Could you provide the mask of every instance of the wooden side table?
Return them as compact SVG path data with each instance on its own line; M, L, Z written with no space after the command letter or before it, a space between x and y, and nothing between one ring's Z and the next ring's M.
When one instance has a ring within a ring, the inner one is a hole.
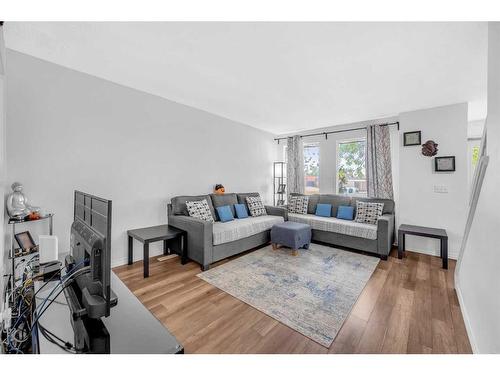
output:
M403 254L405 250L405 236L406 234L424 237L435 238L440 240L440 255L442 259L442 269L448 269L448 237L445 229L426 227L402 224L399 228L398 233L398 258L401 259L403 258Z
M127 231L128 237L128 263L130 266L133 262L133 238L143 243L143 260L144 270L143 274L145 278L149 277L149 244L158 241L163 241L163 250L165 255L167 254L169 241L176 240L181 240L181 263L184 264L187 262L187 232L168 225L161 225L156 226L130 230Z

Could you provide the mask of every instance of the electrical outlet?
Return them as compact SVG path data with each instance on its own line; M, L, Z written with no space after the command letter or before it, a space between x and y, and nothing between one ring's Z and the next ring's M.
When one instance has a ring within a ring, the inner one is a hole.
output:
M437 193L448 193L448 187L444 185L434 185L434 192Z

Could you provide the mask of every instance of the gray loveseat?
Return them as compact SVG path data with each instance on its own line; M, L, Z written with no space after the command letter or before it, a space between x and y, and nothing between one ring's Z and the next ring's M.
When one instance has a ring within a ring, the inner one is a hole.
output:
M297 222L306 223L310 225L312 229L312 240L315 241L370 252L379 255L381 259L386 260L393 244L395 219L394 210L394 201L389 199L367 198L350 197L342 195L318 194L309 196L309 200L307 214L300 214L288 213L288 220ZM356 213L356 201L378 202L384 204L382 216L378 220L377 225L363 224L336 218L338 206L354 206L354 216ZM332 217L323 217L315 216L316 208L318 203L332 204Z
M234 203L246 203L246 196L258 196L258 193L229 193L231 194L218 195L178 196L171 199L171 203L167 205L168 224L187 232L187 248L188 258L197 262L201 265L202 270L208 270L211 264L226 258L270 242L270 229L275 224L287 220L287 210L282 208L266 206L267 215L258 217L251 217L222 223L219 219L215 209L220 206L230 205L234 215ZM217 221L213 223L190 217L187 210L186 201L196 201L207 199L213 217Z

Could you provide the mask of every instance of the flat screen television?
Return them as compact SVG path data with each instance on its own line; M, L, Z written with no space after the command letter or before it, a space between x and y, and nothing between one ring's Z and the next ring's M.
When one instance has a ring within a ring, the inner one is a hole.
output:
M74 191L74 220L71 226L70 247L70 253L65 260L66 269L71 278L71 284L63 290L71 312L71 320L75 335L75 347L79 350L91 350L92 336L96 331L101 336L106 336L105 328L99 318L110 316L111 308L116 305L118 301L110 286L111 262L111 241L112 201L79 191Z

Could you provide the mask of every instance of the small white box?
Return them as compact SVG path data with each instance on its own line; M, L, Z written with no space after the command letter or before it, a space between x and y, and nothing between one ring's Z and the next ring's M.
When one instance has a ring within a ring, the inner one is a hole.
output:
M40 264L58 260L58 240L57 236L45 235L39 235L39 260Z

